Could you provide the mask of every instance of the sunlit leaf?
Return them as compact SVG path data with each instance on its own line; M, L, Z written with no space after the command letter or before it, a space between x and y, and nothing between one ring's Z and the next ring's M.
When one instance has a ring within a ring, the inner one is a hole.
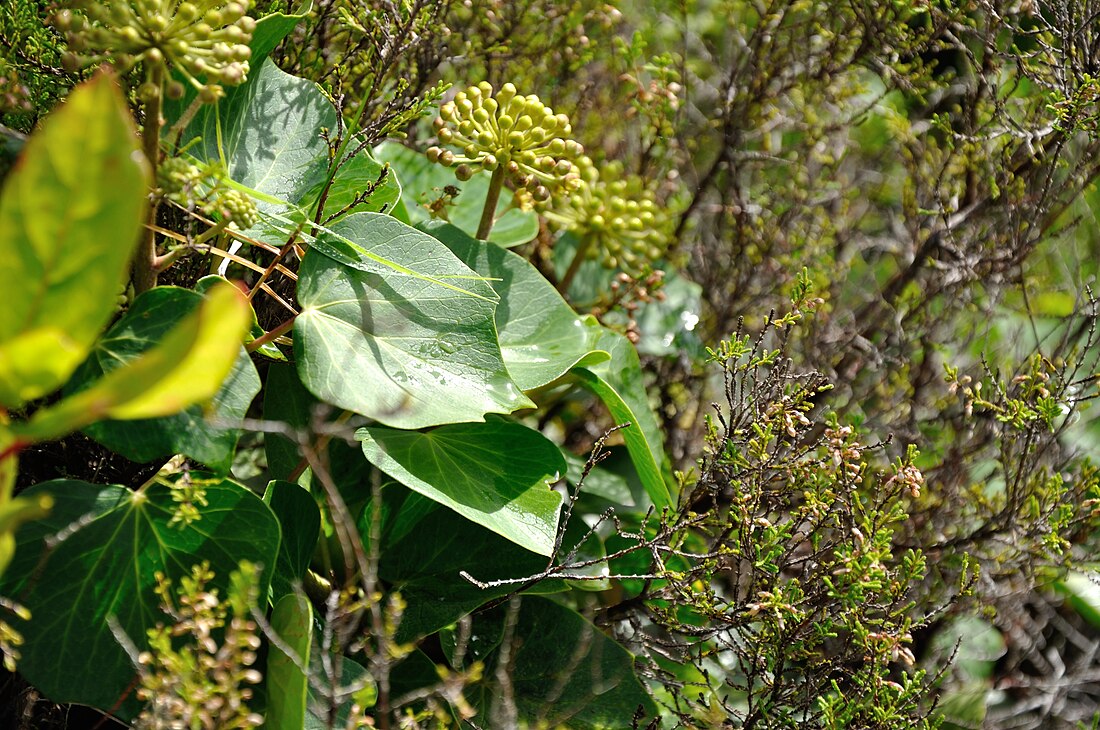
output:
M250 321L250 310L242 295L232 285L224 284L212 289L201 306L167 333L158 344L124 366L112 371L86 390L66 398L56 405L38 411L30 421L13 429L20 439L30 442L55 438L104 418L125 419L154 418L173 414L194 403L208 400L219 390L238 356L241 341Z
M361 429L356 435L363 440L363 451L372 463L408 487L530 550L545 555L551 554L557 533L561 496L549 487L565 473L566 465L557 447L536 431L502 419L492 419L484 423L446 425L424 432L398 430L380 427Z
M0 281L5 282L5 303L0 309L0 404L13 407L59 388L83 359L117 306L117 296L128 278L128 266L144 215L149 176L147 164L138 150L136 134L128 107L112 75L102 74L76 89L30 140L0 193Z

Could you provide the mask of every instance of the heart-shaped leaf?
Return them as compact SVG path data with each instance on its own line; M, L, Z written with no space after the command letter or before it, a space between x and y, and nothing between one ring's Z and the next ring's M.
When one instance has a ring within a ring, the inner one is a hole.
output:
M512 634L514 644L509 647L509 674L519 715L532 727L567 727L582 730L601 730L624 727L640 708L644 717L655 718L656 707L634 672L632 655L574 610L546 598L524 596L520 605ZM503 607L474 621L470 645L470 660L485 660L491 668L499 656L499 649L486 657L481 647L499 645L504 637L503 625L508 608ZM492 705L499 699L499 690L490 683L482 684L480 696L474 698L486 719L492 718Z
M254 64L244 85L227 89L226 96L216 105L203 105L184 131L180 142L188 154L203 162L223 162L229 177L245 191L253 194L262 213L298 220L313 213L330 174L329 146L321 132L337 128L337 112L316 83L284 73L268 58ZM379 210L398 201L401 193L394 174L382 175L382 167L365 150L346 162L336 174L324 206L329 216L352 204L360 192L368 191L372 183L381 182L368 198L351 207L357 211ZM179 119L189 103L186 99L168 107L168 119ZM260 223L248 233L263 239L271 221ZM271 33L282 32L290 20L270 25ZM265 45L271 40L265 31Z
M51 700L87 704L113 710L137 674L131 660L111 628L111 621L140 649L146 646L146 630L171 620L158 609L159 600L154 591L156 572L175 580L206 560L217 577L210 587L226 590L230 573L245 559L265 567L260 593L265 595L268 571L274 564L279 542L279 523L260 499L241 486L218 478L203 482L198 474L190 476L201 489L202 500L191 501L199 513L196 521L180 520L179 493L171 486L157 482L137 492L118 486L103 486L65 480L43 483L26 491L27 496L49 495L55 505L47 518L24 525L19 532L15 558L0 583L0 592L28 607L33 619L18 626L25 639L19 671ZM117 713L132 717L139 706L132 692Z
M487 278L500 299L495 316L501 350L509 372L516 383L526 392L554 381L578 364L593 365L609 359L610 355L591 346L593 330L574 312L551 284L525 259L494 244L478 241L452 225L434 221L422 224L423 230L442 242L469 267Z
M13 407L59 388L83 359L116 308L117 295L128 277L128 266L144 214L149 170L137 147L136 134L129 111L112 75L102 74L77 88L31 139L0 193L0 228L4 238L0 251L0 280L5 282L5 303L0 309L0 405Z
M547 567L547 559L515 544L399 485L383 488L388 512L379 568L380 575L407 602L395 639L399 642L408 642L435 632L486 603L524 587L521 582L481 587L462 577L463 570L482 583L507 579L520 579L537 574ZM567 588L562 580L544 580L527 590L554 592ZM369 504L359 523L360 534L368 535L372 512Z
M435 239L385 215L365 213L351 216L334 226L334 231L359 245L341 248L342 263L313 250L306 254L299 273L298 298L302 308L294 327L295 351L302 383L318 398L397 428L420 428L439 424L483 420L485 413L507 413L533 405L511 380L504 365L493 321L496 297L493 290ZM405 274L376 262L379 257L418 272ZM367 252L359 256L357 246Z
M557 447L536 431L502 419L492 419L484 423L444 425L426 432L406 431L378 427L361 429L356 435L363 440L363 452L372 463L411 489L454 510L465 517L528 549L543 555L551 555L557 533L561 496L549 487L565 473L566 465Z

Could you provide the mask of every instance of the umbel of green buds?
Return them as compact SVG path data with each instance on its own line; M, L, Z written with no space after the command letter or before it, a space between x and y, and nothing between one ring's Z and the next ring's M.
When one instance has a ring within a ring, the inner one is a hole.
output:
M65 64L73 68L112 60L126 68L142 62L148 70L171 66L198 91L203 101L214 101L222 95L222 85L237 85L244 81L249 69L250 41L257 22L247 14L251 0L70 0L71 9L62 10L56 16L56 24L65 34L70 50L65 59ZM177 81L170 81L167 88L168 96L177 98L183 95L184 87ZM143 89L148 94L160 93L158 89Z
M607 268L621 270L633 276L639 274L645 266L659 260L665 253L671 239L671 219L657 203L653 192L639 176L624 175L621 165L611 162L599 170L587 156L577 161L582 183L576 191L555 201L543 211L544 217L577 235L585 249L587 257L598 260Z
M435 126L440 144L458 148L459 153L436 145L427 150L429 160L454 168L459 180L467 180L479 169L490 171L503 170L515 187L526 189L536 201L546 201L556 189L576 190L581 181L573 160L583 154L583 146L568 137L572 130L566 114L555 114L534 95L520 96L512 83L505 83L496 93L489 83L483 82L464 91L441 107Z

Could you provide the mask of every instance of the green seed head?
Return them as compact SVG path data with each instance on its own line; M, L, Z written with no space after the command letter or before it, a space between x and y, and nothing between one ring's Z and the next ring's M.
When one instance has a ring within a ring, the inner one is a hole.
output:
M222 96L220 85L235 85L244 81L248 72L249 44L256 21L247 15L252 0L70 0L75 11L62 11L55 16L55 24L65 35L70 48L79 52L67 60L74 67L112 61L124 67L143 64L150 79L152 70L158 67L166 71L171 68L207 102ZM167 94L175 99L179 91L174 87Z
M574 164L574 170L566 175L565 187L574 186L575 192L543 208L546 218L581 237L596 242L589 249L589 255L608 269L619 269L633 277L664 255L672 235L672 216L661 215L662 209L657 205L653 190L639 177L624 175L621 165L608 164L598 168L587 156L579 156Z
M530 193L528 200L543 202L558 189L574 184L574 165L569 158L572 151L583 150L575 141L562 138L560 130L569 128L565 115L556 114L533 95L520 96L512 83L505 84L497 91L485 81L457 93L452 100L443 104L434 125L439 144L453 146L462 152L452 152L453 164L464 165L463 176L478 169L491 170L503 169L510 183L517 188L526 188ZM428 151L431 161L447 165L443 153Z

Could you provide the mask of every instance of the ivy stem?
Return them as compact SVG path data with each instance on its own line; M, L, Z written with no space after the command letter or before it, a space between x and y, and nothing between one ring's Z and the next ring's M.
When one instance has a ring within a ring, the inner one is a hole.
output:
M587 236L580 241L568 268L562 278L557 285L557 289L563 296L567 294L569 288L588 252L592 245L594 238L593 236Z
M261 336L253 340L245 345L246 351L250 353L255 351L265 344L273 341L287 332L293 327L297 314L282 323L270 331L266 332Z
M476 237L480 240L487 240L493 226L495 213L503 185L504 175L504 166L498 166L492 174L486 199Z
M155 64L150 72L149 81L153 90L151 96L144 101L143 151L149 165L153 182L155 184L160 151L159 146L163 106L164 68ZM154 197L149 207L146 231L139 243L132 262L132 276L135 296L155 287L158 279L155 227L158 207L157 199Z

